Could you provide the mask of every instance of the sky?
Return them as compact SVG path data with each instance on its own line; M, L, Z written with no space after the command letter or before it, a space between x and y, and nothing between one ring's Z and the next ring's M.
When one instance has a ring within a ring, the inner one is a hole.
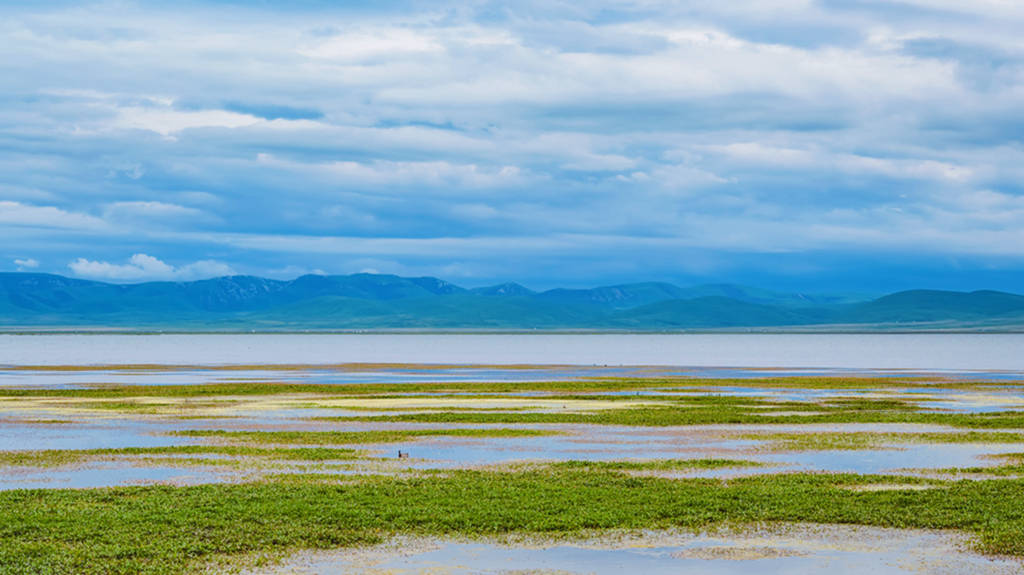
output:
M707 2L643 0L537 1L228 2L0 2L0 271L44 272L105 281L190 280L238 273L288 279L307 273L433 275L469 287L515 280L536 289L666 280L682 285L725 282L808 291L881 292L912 288L1024 290L1024 3L1017 0L742 0Z

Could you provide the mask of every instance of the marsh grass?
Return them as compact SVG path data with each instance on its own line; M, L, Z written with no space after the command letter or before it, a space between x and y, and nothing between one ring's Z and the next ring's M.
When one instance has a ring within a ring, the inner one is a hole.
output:
M298 475L291 480L228 485L130 487L89 490L25 490L0 493L0 573L177 573L197 571L211 561L257 555L272 557L301 548L327 549L379 542L392 533L435 536L533 534L559 538L591 530L616 529L703 528L723 523L794 522L855 524L903 528L958 529L977 535L979 548L990 553L1024 556L1024 480L942 482L943 490L854 491L851 486L913 483L905 477L791 474L728 480L642 478L585 466L579 469L539 470L514 473L460 471L401 478Z
M835 450L856 450L877 449L889 446L892 442L888 434L874 433L772 433L768 434L745 434L739 437L743 439L764 441L768 442L768 449L775 451L812 451Z
M1003 460L1004 463L994 466L985 466L957 468L949 468L934 470L920 470L943 475L979 475L989 477L996 477L1000 476L1007 477L1024 477L1024 453L1011 453L1007 454L994 454L988 457L994 459Z
M888 448L898 448L902 445L927 443L934 444L981 444L1020 443L1024 442L1024 434L1011 432L933 432L911 433L848 432L844 433L774 433L744 434L739 437L744 439L765 441L770 442L770 449L778 451L858 450Z
M768 411L723 405L698 408L679 406L659 406L612 409L590 412L464 413L449 412L413 413L377 416L361 416L322 418L338 422L417 422L421 423L538 424L581 424L659 427L725 424L776 424L781 425L859 423L944 425L953 427L973 429L1024 429L1024 411L969 413L918 412L905 410L847 410L838 408L822 411L816 407L798 415L779 415Z
M83 450L37 450L33 451L0 451L0 468L5 467L52 467L77 463L91 456Z
M444 405L430 406L407 407L386 405L380 406L327 406L311 403L307 407L316 408L324 408L358 412L362 411L371 412L379 412L383 411L401 413L432 412L459 412L482 413L493 412L502 413L507 412L511 413L535 410L540 408L518 406L500 407L483 407L449 406ZM310 420L329 420L330 418L311 417Z
M656 459L643 461L631 460L605 461L584 461L574 460L549 464L551 469L578 470L619 471L669 471L708 470L728 468L759 467L765 465L760 462L748 460L718 459Z
M534 397L521 394L537 393L536 399L572 401L580 403L566 412L505 409L490 411L469 406L429 406L417 411L401 405L387 416L355 416L334 421L372 421L454 423L569 423L655 426L729 424L874 423L913 423L947 425L967 428L1024 429L1024 411L981 413L954 413L920 409L914 401L901 398L855 397L826 398L819 401L778 401L763 397L744 397L714 392L720 388L830 389L856 391L905 389L907 382L891 378L787 377L754 379L614 378L534 382L439 382L380 384L319 384L260 382L234 382L199 385L145 386L103 386L87 389L0 389L0 399L17 400L68 399L66 406L144 414L169 415L192 408L227 407L245 397L271 397L285 395L299 407L335 407L323 402L334 399L388 400L424 395L433 399L451 398L463 402L478 399L515 399L526 401ZM993 387L992 383L949 382L929 384L937 389ZM622 403L621 409L586 410L586 401ZM672 395L673 391L692 391L696 395ZM371 406L351 406L355 412Z
M234 458L258 458L291 461L311 461L348 460L363 457L363 452L353 449L318 447L284 448L273 448L238 445L183 445L179 446L114 448L106 449L11 451L0 451L0 467L50 467L74 464L90 461L98 461L122 458L137 458L141 461L157 461L166 462L166 459L154 459L159 456L172 457L213 455ZM215 459L178 459L177 462L191 462L218 463Z
M896 390L924 384L924 379L825 377L796 376L773 378L714 379L678 378L591 378L571 380L485 382L429 382L334 384L269 382L265 381L243 381L188 385L143 386L99 385L83 389L0 389L0 397L81 397L110 398L140 396L197 397L216 395L263 395L305 393L332 396L356 396L399 393L497 393L546 392L568 394L604 392L653 391L692 391L713 395L716 388L729 387L790 389L873 390ZM936 389L983 389L999 386L991 382L946 381L927 383Z

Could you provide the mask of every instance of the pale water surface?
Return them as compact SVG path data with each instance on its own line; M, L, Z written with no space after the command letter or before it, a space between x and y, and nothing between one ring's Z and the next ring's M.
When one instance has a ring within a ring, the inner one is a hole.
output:
M646 536L620 542L571 542L521 546L496 543L437 539L420 541L400 537L377 547L365 549L299 553L280 566L271 566L245 572L249 575L389 573L394 575L543 573L548 574L615 574L619 573L729 575L754 573L768 575L857 575L867 573L877 575L922 574L941 575L980 573L996 575L1020 573L1020 560L984 557L967 550L966 537L952 533L845 526L798 526L770 531L728 534L650 533Z
M112 334L8 335L0 335L0 365L184 364L189 365L385 363L625 365L691 366L699 367L817 368L969 372L1024 371L1024 334L213 334L117 335Z

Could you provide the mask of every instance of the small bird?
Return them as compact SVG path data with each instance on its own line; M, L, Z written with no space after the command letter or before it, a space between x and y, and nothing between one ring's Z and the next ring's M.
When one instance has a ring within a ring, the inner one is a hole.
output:
M409 453L408 452L404 452L400 450L398 452L398 458L400 459L409 457Z

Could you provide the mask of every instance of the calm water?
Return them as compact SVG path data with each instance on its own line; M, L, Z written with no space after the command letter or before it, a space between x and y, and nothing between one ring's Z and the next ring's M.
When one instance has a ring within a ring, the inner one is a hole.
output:
M579 573L598 574L641 573L655 575L737 575L753 573L768 575L797 575L826 573L844 575L871 573L875 575L981 573L996 575L1020 573L1021 561L1013 559L984 557L970 551L966 537L943 532L838 526L794 526L768 531L709 534L647 532L646 536L619 542L588 542L515 546L496 543L438 539L418 541L399 537L378 546L352 551L303 552L279 566L263 567L245 574L297 574L344 575L360 573L425 574Z
M357 362L390 363L517 364L700 366L783 368L894 369L937 371L1024 371L1024 334L244 334L174 335L0 335L0 365L109 364L177 364L200 365L259 364L323 364Z

